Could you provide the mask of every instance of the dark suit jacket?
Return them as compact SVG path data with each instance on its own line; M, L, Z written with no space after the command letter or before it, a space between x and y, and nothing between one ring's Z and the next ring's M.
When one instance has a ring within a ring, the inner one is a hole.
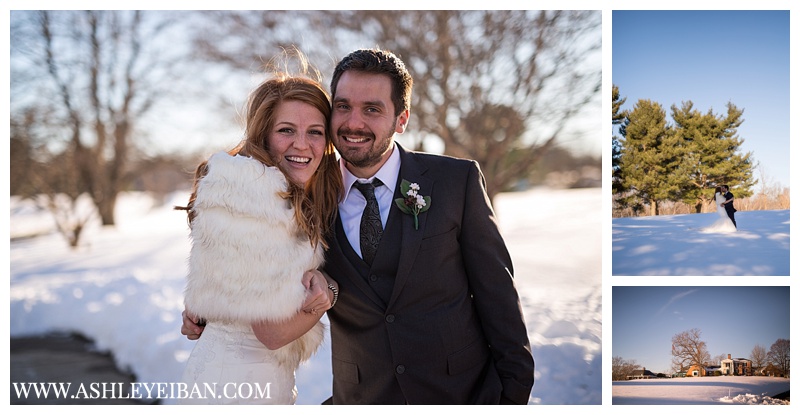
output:
M413 216L401 213L394 205L389 219L402 235L384 236L379 250L389 249L399 251L399 261L387 301L381 300L347 254L346 238L331 237L326 259L326 272L340 284L339 302L328 313L331 324L334 404L454 404L527 403L533 384L534 364L517 292L513 284L512 264L485 192L484 179L477 162L407 151L401 149L400 178L420 185L419 194L432 197L430 209L419 216L419 229L415 229ZM399 246L383 246L394 240L399 241ZM401 197L398 183L395 198Z
M726 210L729 214L737 211L734 207L734 205L732 201L731 203L727 203L724 205ZM734 195L730 192L727 192L724 196L726 200L726 201L734 199Z

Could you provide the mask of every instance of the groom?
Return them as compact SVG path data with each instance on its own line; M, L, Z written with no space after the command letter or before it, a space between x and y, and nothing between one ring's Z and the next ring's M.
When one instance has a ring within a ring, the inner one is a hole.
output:
M723 204L727 214L731 220L736 228L736 222L734 218L734 214L737 210L733 207L734 195L729 191L729 187L726 185L722 185L722 189L725 193L724 194L726 201L721 204Z
M485 191L484 179L477 162L408 151L395 142L395 135L403 133L409 120L412 79L403 62L391 52L375 49L354 51L338 63L331 80L333 141L339 151L345 191L326 256L325 271L339 283L340 296L336 305L327 312L330 320L334 404L452 404L527 403L533 383L534 363L517 291L513 284L513 266ZM375 201L381 236L375 252L358 236L371 199ZM428 210L415 214L399 209L396 201L410 198L401 190L403 181L415 184L418 195L428 197ZM362 194L362 183L378 179L374 192Z

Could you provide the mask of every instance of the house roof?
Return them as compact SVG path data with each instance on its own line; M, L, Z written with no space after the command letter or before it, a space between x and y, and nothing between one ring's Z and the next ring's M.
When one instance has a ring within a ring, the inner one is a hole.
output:
M734 358L730 359L724 359L720 362L751 362L750 359L742 358Z

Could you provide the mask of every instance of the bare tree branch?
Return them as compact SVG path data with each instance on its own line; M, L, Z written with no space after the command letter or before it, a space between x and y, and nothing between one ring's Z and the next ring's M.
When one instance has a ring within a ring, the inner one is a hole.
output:
M694 328L674 335L672 339L672 362L673 368L677 371L683 371L694 365L704 366L710 359L710 355L705 342L700 339L701 333L700 329Z
M152 108L154 103L170 95L170 89L180 77L175 61L179 52L168 54L155 53L161 46L171 18L169 14L161 12L87 10L83 11L16 12L14 30L28 35L29 43L15 49L16 54L23 54L32 60L24 69L32 72L39 70L38 62L43 62L48 82L28 83L30 90L42 90L41 97L32 97L28 91L25 98L28 107L45 107L45 97L53 95L58 97L56 114L63 114L64 122L54 131L52 142L56 143L63 132L68 132L73 165L71 169L80 172L78 179L91 196L104 225L113 225L117 194L123 190L130 175L128 169L138 121ZM35 82L38 77L30 77L30 82Z
M482 165L491 197L530 175L535 163L562 139L574 120L592 103L599 103L600 79L600 12L580 11L406 11L365 10L361 11L297 12L216 12L210 25L204 26L196 38L197 51L209 60L249 70L278 46L289 44L298 45L312 60L318 59L320 70L333 69L323 66L325 58L351 52L340 48L352 45L389 49L402 58L414 78L411 118L407 135L420 138L419 149L426 149L425 141L437 139L444 143L446 154L477 160Z

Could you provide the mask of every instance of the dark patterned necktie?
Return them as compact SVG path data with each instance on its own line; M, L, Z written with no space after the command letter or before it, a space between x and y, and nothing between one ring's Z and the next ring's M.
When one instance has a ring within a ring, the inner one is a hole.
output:
M363 258L368 265L372 265L382 234L383 230L378 203L374 192L376 187L384 185L379 179L375 179L371 182L367 183L354 182L354 186L363 194L367 202L362 215L360 225L360 245Z

